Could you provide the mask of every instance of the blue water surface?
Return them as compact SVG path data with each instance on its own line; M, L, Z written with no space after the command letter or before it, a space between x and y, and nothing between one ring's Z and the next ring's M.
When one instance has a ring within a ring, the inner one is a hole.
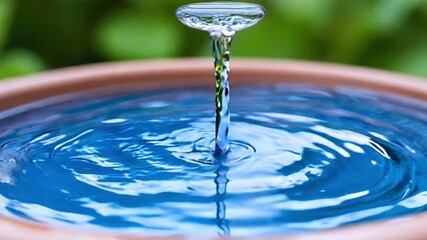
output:
M232 89L230 138L232 143L229 155L220 157L213 157L215 122L212 89L190 88L120 94L87 93L64 96L32 104L0 113L0 214L49 224L141 235L248 236L287 234L332 228L353 223L385 219L427 210L427 103L408 99L359 90L339 88L334 90L304 85L276 85L268 86L236 87Z

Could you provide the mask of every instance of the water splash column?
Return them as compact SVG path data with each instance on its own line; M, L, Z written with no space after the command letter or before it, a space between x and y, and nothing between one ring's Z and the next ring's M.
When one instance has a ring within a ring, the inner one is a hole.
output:
M219 155L228 151L229 147L228 133L229 129L230 121L229 98L230 90L228 78L229 70L229 64L231 43L234 33L228 37L220 33L213 32L211 35L211 43L213 52L216 83L216 93L215 100L216 110L215 115L216 119L215 130L215 153Z
M264 17L265 13L264 8L256 4L233 2L211 2L207 3L197 3L183 6L177 9L176 14L179 20L186 25L192 28L206 31L210 33L215 66L216 86L216 92L215 101L216 105L215 144L215 155L221 155L227 153L230 147L228 136L230 122L229 97L230 90L229 85L229 65L231 42L235 32L252 26Z

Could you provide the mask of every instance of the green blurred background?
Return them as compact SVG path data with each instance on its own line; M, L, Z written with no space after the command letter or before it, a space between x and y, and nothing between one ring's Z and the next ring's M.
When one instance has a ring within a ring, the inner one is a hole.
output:
M19 76L49 69L98 62L143 59L151 59L194 56L210 56L210 49L207 33L185 27L175 18L175 9L181 5L195 1L179 0L0 0L0 78ZM267 11L267 16L258 25L237 34L233 44L233 57L259 57L289 59L300 59L343 63L381 68L427 77L427 0L273 0L255 1L247 0L263 5Z

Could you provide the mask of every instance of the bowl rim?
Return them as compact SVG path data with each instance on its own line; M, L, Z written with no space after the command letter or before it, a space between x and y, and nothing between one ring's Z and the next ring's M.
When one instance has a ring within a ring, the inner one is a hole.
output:
M0 81L0 112L9 110L33 102L60 95L89 90L126 91L137 88L143 91L167 87L214 86L212 60L203 58L193 58L189 59L175 59L151 61L142 61L94 64L90 65L65 68L46 72L34 75ZM335 64L300 61L291 61L260 59L233 59L231 63L230 85L268 84L283 83L320 85L327 87L353 87L403 96L426 101L427 97L427 79L399 74L381 70ZM357 224L316 232L288 236L266 237L265 239L411 239L427 239L427 230L423 222L427 222L427 212L413 215L400 217L389 220ZM89 230L46 225L19 219L0 216L0 239L44 239L48 238L61 239L141 239L141 236L125 236ZM187 239L187 237L148 237L142 239Z
M208 86L213 83L212 60L204 58L190 58L186 59L176 59L149 61L138 61L95 64L64 68L28 76L0 80L0 110L6 109L55 96L79 91L110 87L116 91L118 87L128 89L136 85L143 89L149 89L167 86L173 87L198 86ZM259 78L263 78L262 84L269 84L285 82L298 84L302 83L329 86L348 86L402 95L427 101L427 86L425 79L386 71L338 64L298 61L291 61L260 59L236 59L231 62L231 85L254 84L260 84ZM239 81L232 81L235 77Z

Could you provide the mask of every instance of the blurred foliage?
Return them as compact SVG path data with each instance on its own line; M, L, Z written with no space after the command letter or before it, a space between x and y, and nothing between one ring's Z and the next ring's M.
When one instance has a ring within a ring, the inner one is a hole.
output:
M210 51L207 33L185 27L176 18L174 12L181 5L193 2L185 0L0 0L0 78L23 75L48 69L97 62L136 59L165 58L188 56L209 56ZM427 36L427 0L263 0L247 0L263 5L267 11L267 16L258 25L237 34L233 44L233 57L242 56L312 60L344 63L388 69L427 77Z
M12 16L13 8L14 4L13 0L3 0L1 1L0 2L0 49L1 49L7 37L7 33L9 28Z
M3 54L0 63L0 78L6 78L12 76L18 76L40 71L46 69L44 62L36 55L30 51L19 49L9 50L6 54Z

